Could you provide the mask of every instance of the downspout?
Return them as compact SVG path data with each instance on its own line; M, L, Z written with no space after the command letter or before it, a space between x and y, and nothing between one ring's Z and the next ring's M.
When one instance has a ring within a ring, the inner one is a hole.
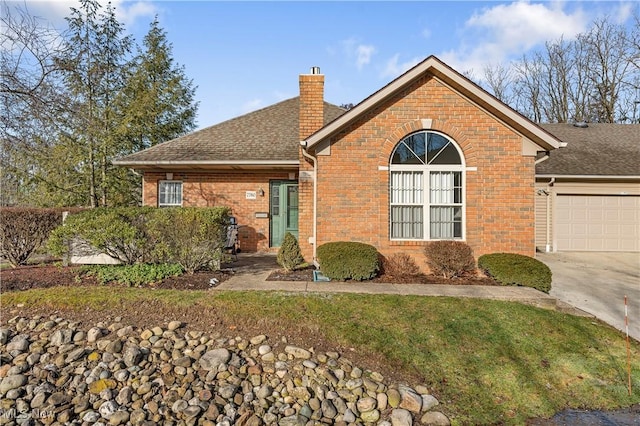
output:
M551 220L550 216L551 210L551 189L555 181L555 178L551 178L551 179L547 184L547 188L544 192L546 196L546 231L545 252L551 252ZM543 156L535 160L535 166L549 158L549 151L546 151ZM566 147L566 144L562 145Z
M312 246L312 257L314 265L318 268L319 266L316 255L317 249L317 167L318 167L316 158L307 152L307 141L301 141L302 151L303 156L311 161L313 165L313 212L312 237L313 241Z
M555 181L555 177L550 179L547 185L546 214L546 243L545 250L547 253L551 252L551 206L552 188Z

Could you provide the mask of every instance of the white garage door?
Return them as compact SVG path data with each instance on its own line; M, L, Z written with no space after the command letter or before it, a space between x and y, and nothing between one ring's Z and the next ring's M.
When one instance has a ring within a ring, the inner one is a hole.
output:
M597 251L640 251L640 196L567 195L558 195L556 199L555 212L556 250Z

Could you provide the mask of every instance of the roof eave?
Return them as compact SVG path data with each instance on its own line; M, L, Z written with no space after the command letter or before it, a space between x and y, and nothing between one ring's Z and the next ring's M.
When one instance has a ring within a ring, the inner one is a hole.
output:
M299 167L299 160L243 160L239 161L229 160L203 160L199 161L181 160L167 160L163 161L151 160L126 161L128 160L114 160L113 165L142 170L160 169L163 170L176 169L213 170L292 170L297 170Z
M553 178L558 179L565 179L588 180L640 180L640 175L599 175L591 174L593 175L573 174L563 174L554 173L550 174L536 174L535 177L542 179L549 179Z
M495 115L499 118L510 123L513 128L527 137L546 151L552 150L561 146L561 141L556 137L489 94L478 86L442 62L434 56L431 56L408 71L369 97L341 116L306 139L307 148L309 149L332 135L380 102L424 73L430 71L438 78L444 82L455 87L468 98L472 100L479 106Z

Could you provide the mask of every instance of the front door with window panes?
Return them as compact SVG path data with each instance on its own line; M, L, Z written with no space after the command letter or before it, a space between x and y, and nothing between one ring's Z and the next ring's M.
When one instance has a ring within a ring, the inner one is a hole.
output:
M453 142L443 135L428 131L421 131L408 136L398 143L392 154L390 164L390 238L396 240L422 240L463 239L463 175L464 171L461 153Z
M270 181L270 242L272 247L279 247L282 243L285 233L290 232L298 239L298 185L297 181Z

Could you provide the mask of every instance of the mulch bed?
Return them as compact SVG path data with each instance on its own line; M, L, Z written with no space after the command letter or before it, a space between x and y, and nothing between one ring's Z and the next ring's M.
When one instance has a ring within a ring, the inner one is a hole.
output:
M23 266L15 268L0 269L0 287L2 291L22 291L37 288L46 288L58 286L97 286L101 285L95 278L86 274L80 266L61 266L50 264L41 264L43 265ZM151 288L185 290L205 290L213 287L210 279L215 278L220 283L230 278L234 273L227 271L220 271L214 272L205 271L192 274L185 274L180 276L167 278L160 282L150 285ZM119 286L117 283L108 285Z
M45 288L59 286L96 286L100 285L95 277L89 276L78 266L63 266L52 264L40 264L42 265L25 266L0 270L0 287L2 291L22 291L37 288ZM206 290L215 286L210 282L214 277L220 284L234 275L233 271L227 269L215 272L207 271L167 278L160 282L150 285L150 288L184 290ZM482 285L499 285L493 278L473 276L449 279L437 276L424 274L395 276L384 273L369 281L377 283L408 284ZM280 269L272 271L266 280L270 281L313 281L313 266L288 272Z
M396 276L383 273L368 282L399 284L429 284L452 285L473 285L496 286L501 285L493 279L489 277L472 276L453 278L450 279L438 276L422 274ZM292 271L278 270L273 271L268 277L266 281L313 281L313 267L306 268Z

